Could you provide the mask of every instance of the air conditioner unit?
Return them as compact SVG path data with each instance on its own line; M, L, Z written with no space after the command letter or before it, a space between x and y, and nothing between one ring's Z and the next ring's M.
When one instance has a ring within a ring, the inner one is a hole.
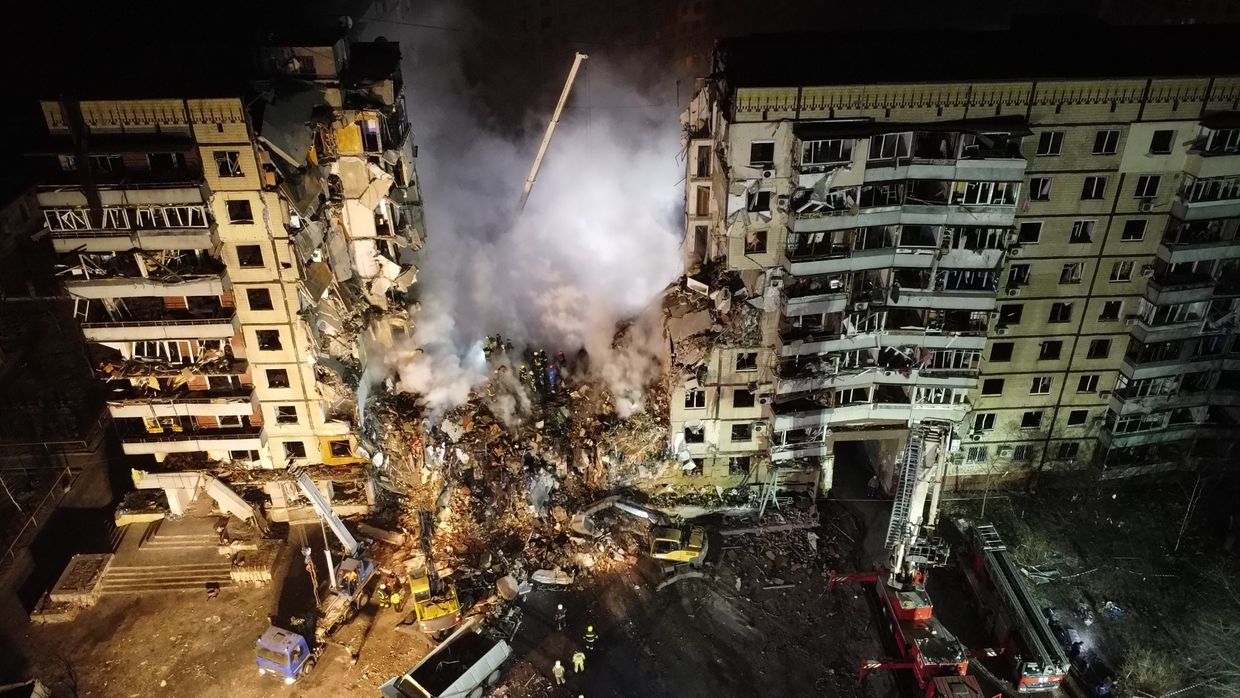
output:
M1013 449L1010 447L1001 447L998 452L998 457L1009 457L1012 455Z
M757 402L761 405L770 405L773 401L773 396L769 395L760 395Z
M1008 255L1015 257L1021 255L1021 246L1013 246L1008 249Z
M1140 202L1138 207L1140 212L1144 213L1148 213L1152 211L1154 206L1154 203L1152 199L1142 199Z
M1145 278L1151 278L1154 274L1154 266L1146 264L1141 269L1141 275Z
M764 169L761 174L763 179L770 179L774 177L777 172L773 169Z
M997 327L993 330L992 334L996 336L1006 336L1008 333L1008 327Z
M790 196L786 195L779 195L776 199L776 204L779 211L786 212L789 210Z
M853 311L864 311L868 309L869 304L866 302L853 303Z
M980 441L982 438L982 434L978 433L973 433L970 437L972 441Z
M1006 295L1010 297L1015 297L1020 295L1020 288L1010 288L1006 290Z
M752 425L752 429L754 433L764 433L767 428L767 424L764 422L754 422Z

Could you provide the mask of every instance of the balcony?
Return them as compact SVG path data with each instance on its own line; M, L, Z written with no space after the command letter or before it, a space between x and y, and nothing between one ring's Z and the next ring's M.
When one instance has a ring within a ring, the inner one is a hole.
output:
M1177 264L1219 259L1240 258L1240 242L1237 238L1237 230L1240 226L1240 221L1231 220L1174 221L1164 236L1157 257L1168 264Z
M254 414L259 407L252 386L241 386L236 388L198 391L181 389L173 391L158 391L130 386L124 389L109 391L105 396L110 412L114 418L149 418L153 417L172 418L202 416L233 416L244 417Z
M1240 216L1240 177L1233 173L1229 176L1202 178L1186 175L1180 188L1172 204L1172 216L1182 221L1196 221L1208 219L1230 218Z
M69 293L75 297L93 299L178 296L219 296L225 292L222 277L225 267L220 261L193 250L123 253L76 253L64 256L61 264L67 268L59 273Z
M161 433L150 433L140 425L131 425L117 421L117 431L122 444L123 452L128 455L139 455L240 450L257 450L263 447L262 427L248 425L244 419L241 427L214 429L195 429L189 420L181 420L177 426L181 431L166 429Z
M219 306L217 298L210 297L194 304L199 297L191 297L191 306L187 309L167 309L156 299L136 298L117 302L122 304L115 313L108 313L102 304L91 303L85 320L80 323L87 341L102 342L167 339L216 339L231 338L236 332L234 326L235 308Z
M1154 305L1170 305L1208 300L1214 295L1215 281L1209 274L1188 272L1176 273L1159 273L1151 278L1145 290L1145 298Z

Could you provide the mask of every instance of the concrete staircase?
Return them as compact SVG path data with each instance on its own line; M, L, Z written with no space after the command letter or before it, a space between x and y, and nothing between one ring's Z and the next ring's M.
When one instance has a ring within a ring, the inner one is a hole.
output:
M231 576L231 561L218 553L219 537L215 531L216 517L203 517L173 521L163 520L145 524L132 524L125 527L118 542L115 555L99 587L100 595L155 593L175 591L205 591L210 583L222 588L234 586Z
M222 557L219 562L176 563L152 564L148 562L140 565L114 565L109 568L100 586L100 595L108 595L179 591L205 591L208 584L213 583L222 588L234 586L230 575L231 563Z

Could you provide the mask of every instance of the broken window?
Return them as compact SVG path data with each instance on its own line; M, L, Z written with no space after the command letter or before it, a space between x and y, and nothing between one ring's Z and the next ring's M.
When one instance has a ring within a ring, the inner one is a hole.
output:
M731 442L736 443L748 442L752 440L753 434L752 425L748 423L736 424L731 425Z
M1032 201L1049 201L1051 196L1052 180L1050 177L1034 177L1030 179L1029 188L1030 186L1029 199Z
M1068 323L1071 319L1071 314L1072 303L1064 302L1057 302L1052 304L1048 319L1048 323Z
M1175 134L1175 130L1157 130L1152 134L1149 150L1149 154L1168 154L1172 152Z
M1099 200L1104 199L1107 181L1107 178L1102 176L1087 176L1084 180L1081 197L1082 200Z
M1099 376L1095 374L1081 375L1078 381L1077 393L1091 393L1097 391Z
M770 205L772 192L767 190L760 190L748 194L747 199L747 210L750 212L769 212L771 207Z
M684 429L684 438L686 443L695 444L704 443L704 427L700 426L686 426Z
M206 213L206 207L202 205L195 205L171 206L141 206L136 209L136 226L141 229L164 228L205 228L208 224Z
M184 156L180 153L148 153L147 156L148 167L151 172L157 174L179 174L184 172L185 168L185 163Z
M283 449L285 458L289 460L301 458L305 458L307 451L304 443L300 441L288 441L283 443Z
M711 173L711 146L706 144L696 146L696 153L694 174L698 177L708 177Z
M331 456L335 458L347 458L352 456L351 442L347 439L338 439L329 441L329 451Z
M265 288L247 288L246 293L248 304L251 311L266 311L273 310L273 306L270 291Z
M1018 304L1008 303L1000 306L998 324L1001 326L1015 325L1020 323L1023 315L1023 304Z
M984 396L998 396L1002 394L1005 382L1005 379L985 379L982 383L982 389L981 394Z
M255 450L229 450L229 459L237 461L255 461L259 460L259 453Z
M1092 152L1096 155L1107 155L1116 153L1119 136L1119 131L1115 129L1103 129L1096 132Z
M1080 445L1078 442L1063 442L1058 444L1057 457L1060 460L1066 460L1075 459L1079 453Z
M1052 377L1048 376L1035 376L1031 382L1030 395L1042 395L1050 393L1052 382Z
M751 456L734 456L729 459L729 475L748 475L751 468Z
M768 166L774 164L774 158L775 146L774 141L751 141L749 163L752 166Z
M244 268L262 268L264 264L262 249L260 245L237 245L236 250L239 265Z
M1039 221L1031 221L1029 222L1023 222L1019 225L1017 242L1020 244L1034 244L1039 242L1043 223Z
M59 155L58 160L61 170L66 172L77 171L77 161L75 155Z
M709 215L710 203L710 187L695 187L695 215L700 216L705 216Z
M951 203L957 205L1015 205L1019 184L1011 182L967 181L969 182L954 182L951 199Z
M1134 198L1152 198L1157 195L1161 179L1159 175L1143 175L1138 178L1134 194Z
M1126 282L1131 280L1134 262L1130 261L1122 261L1113 263L1110 275L1110 282Z
M378 153L381 149L381 144L379 132L379 123L378 119L367 119L360 122L360 126L363 150L369 153Z
M755 404L755 394L746 388L742 388L734 390L733 395L733 408L741 409L742 408L752 408Z
M701 389L687 389L685 393L684 405L685 409L701 409L705 408L706 400L706 391Z
M281 405L276 407L276 420L277 424L297 424L298 419L296 407L291 405Z
M258 348L263 351L276 351L282 349L282 344L280 338L280 334L278 330L256 330L256 336L258 344Z
M1076 284L1081 282L1084 266L1084 262L1075 262L1063 265L1059 279L1059 284Z
M1062 148L1064 137L1064 131L1045 131L1039 134L1039 139L1036 151L1036 156L1053 156L1058 155L1062 152Z
M245 199L226 200L226 206L229 223L240 224L254 223L254 219L250 201Z
M232 415L220 415L217 420L218 426L221 428L239 428L243 426L242 420L240 416Z
M1125 222L1121 235L1121 241L1141 241L1144 237L1147 225L1147 221L1142 219L1132 219Z
M1095 220L1077 220L1073 222L1070 234L1069 243L1084 244L1092 243L1092 236L1095 224Z
M994 362L1007 362L1011 360L1013 354L1014 342L994 342L991 346L991 351L988 360Z
M996 413L979 413L974 415L973 431L987 431L993 429L996 421Z
M1023 414L1021 424L1021 429L1040 429L1043 413L1042 411L1028 411Z
M1087 355L1087 359L1104 359L1108 357L1111 345L1111 340L1107 339L1095 339L1090 343Z
M289 377L286 369L266 369L266 376L268 387L274 389L290 387Z
M833 139L829 140L822 140L804 141L802 148L801 164L807 166L831 164L852 161L853 139Z
M1086 424L1088 416L1088 410L1071 410L1068 415L1067 426L1081 426Z
M745 254L764 254L767 250L767 241L768 231L764 230L751 230L746 233L745 244Z
M1202 128L1203 143L1203 150L1209 154L1232 153L1240 152L1240 129L1234 128L1213 130L1215 129Z
M1050 340L1041 342L1038 360L1057 360L1060 358L1063 342L1058 340Z
M219 177L239 177L243 176L240 164L240 155L239 151L215 151L213 155Z
M737 371L757 371L757 352L738 352L736 356L736 362L735 366Z
M835 406L843 406L853 404L861 404L870 402L869 388L864 387L835 390Z
M1030 264L1013 264L1009 267L1007 283L1008 287L1013 287L1027 285L1030 281Z
M1105 301L1099 316L1099 321L1113 321L1118 320L1122 309L1123 302L1118 300L1112 301Z
M92 170L97 174L118 174L124 171L123 158L119 155L90 155Z

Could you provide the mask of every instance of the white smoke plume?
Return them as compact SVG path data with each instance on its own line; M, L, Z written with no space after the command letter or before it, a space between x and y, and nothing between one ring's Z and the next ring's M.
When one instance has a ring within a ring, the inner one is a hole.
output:
M418 351L398 347L388 355L389 368L399 376L399 388L421 395L434 413L460 404L489 380L503 397L495 401L502 416L512 420L529 410L511 372L498 378L482 356L482 339L497 332L514 341L518 353L525 345L572 356L582 347L589 353L590 372L609 383L622 416L641 408L644 385L658 374L661 337L657 300L662 289L680 274L679 215L682 200L679 132L672 106L642 108L655 100L609 75L605 60L590 59L579 76L524 213L518 219L514 209L544 126L553 109L555 94L530 100L523 124L500 124L471 98L473 87L460 71L459 35L419 33L402 42L408 108L419 143L418 171L425 200L428 241L421 261L418 285L421 305L410 341ZM654 310L632 326L621 349L612 348L617 325L648 309ZM565 49L563 64L551 67L562 80L571 64L572 51ZM468 18L437 17L436 22L468 22Z

